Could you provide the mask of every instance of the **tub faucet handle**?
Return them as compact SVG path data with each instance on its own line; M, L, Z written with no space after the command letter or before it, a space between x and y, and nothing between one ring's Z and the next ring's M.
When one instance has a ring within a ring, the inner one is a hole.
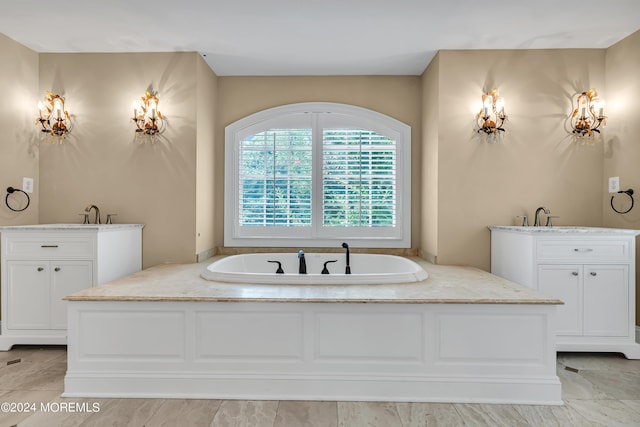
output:
M272 260L267 260L267 262L272 263L277 263L278 265L278 267L276 271L276 274L284 274L284 271L281 266L281 262L280 261Z
M336 260L331 260L324 262L323 267L323 271L322 269L321 274L330 274L329 269L328 271L327 264L329 263L333 263L338 261Z

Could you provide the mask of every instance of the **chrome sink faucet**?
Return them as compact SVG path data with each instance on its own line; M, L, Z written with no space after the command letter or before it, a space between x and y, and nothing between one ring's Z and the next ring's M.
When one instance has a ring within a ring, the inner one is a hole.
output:
M85 209L86 214L88 215L91 211L93 209L95 209L95 224L101 224L100 212L99 208L95 205L88 205Z
M540 212L544 212L544 214L548 215L550 214L550 210L544 207L538 207L536 211L535 212L535 217L534 226L541 226L540 219Z

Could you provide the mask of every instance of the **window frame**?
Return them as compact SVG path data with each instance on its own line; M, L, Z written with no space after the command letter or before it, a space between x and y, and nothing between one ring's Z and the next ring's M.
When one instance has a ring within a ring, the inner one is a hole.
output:
M314 102L284 105L257 112L228 125L225 129L225 178L224 217L224 245L228 247L339 247L342 241L347 241L351 247L384 248L411 248L411 126L384 114L365 108L347 104ZM244 137L275 127L282 128L282 124L298 124L307 121L311 126L313 135L312 150L312 212L322 212L322 195L316 192L322 191L322 160L323 140L322 129L329 127L324 125L344 123L345 119L352 126L374 131L396 141L396 227L323 227L321 217L309 227L273 226L263 227L259 226L239 227L239 159L240 143Z

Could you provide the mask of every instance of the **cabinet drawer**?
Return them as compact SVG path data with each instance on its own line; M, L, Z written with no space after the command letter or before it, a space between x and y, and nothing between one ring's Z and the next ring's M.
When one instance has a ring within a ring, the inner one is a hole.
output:
M588 261L631 261L631 242L627 240L553 240L538 240L536 247L536 256L538 260Z
M41 234L41 233L36 236L21 235L19 236L8 235L4 240L4 246L3 251L6 257L13 258L46 259L65 259L69 258L78 259L89 259L93 258L94 252L94 240L92 235L75 235Z

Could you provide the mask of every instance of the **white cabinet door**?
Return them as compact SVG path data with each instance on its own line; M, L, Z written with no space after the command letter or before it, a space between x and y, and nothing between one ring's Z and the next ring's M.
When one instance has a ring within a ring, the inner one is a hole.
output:
M7 319L7 329L49 329L50 318L49 264L45 261L9 261L6 263L7 269L7 296L8 308Z
M51 288L51 329L67 329L67 311L66 307L67 303L63 298L80 290L92 287L93 267L92 261L50 261Z
M625 265L584 265L584 335L591 336L627 336L629 332L629 267Z
M583 326L582 325L582 288L581 283L582 265L550 265L539 265L537 271L537 280L538 290L542 293L557 298L565 304L557 306L557 335L582 335Z
M8 321L7 328L12 330L37 329L67 329L67 320L66 301L62 300L67 295L92 286L93 268L92 261L79 260L81 261L7 261L8 295Z

